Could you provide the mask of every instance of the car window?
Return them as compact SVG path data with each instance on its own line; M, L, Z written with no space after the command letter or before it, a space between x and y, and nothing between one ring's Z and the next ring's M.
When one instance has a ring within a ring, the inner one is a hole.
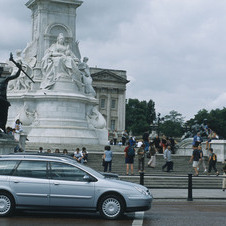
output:
M61 180L78 181L84 181L83 178L87 173L80 169L74 166L68 164L55 162L51 162L51 178L54 179Z
M2 160L4 161L0 161L0 175L11 175L12 172L15 166L18 162L19 161L13 160L12 161L6 160Z
M37 178L45 178L47 177L46 170L46 165L47 163L43 161L39 161L25 160L26 161L21 161L21 162L17 168L14 173L14 176L26 177Z

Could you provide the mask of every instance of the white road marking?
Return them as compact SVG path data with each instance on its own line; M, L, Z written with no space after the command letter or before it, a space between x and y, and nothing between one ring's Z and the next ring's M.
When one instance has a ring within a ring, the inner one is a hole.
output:
M132 226L142 226L143 224L143 222L144 212L135 212L135 218L132 224Z

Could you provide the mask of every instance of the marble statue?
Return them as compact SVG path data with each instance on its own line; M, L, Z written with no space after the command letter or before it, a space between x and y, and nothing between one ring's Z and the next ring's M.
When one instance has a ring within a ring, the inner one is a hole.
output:
M21 68L22 68L20 64L17 64L18 70L16 73L16 74L8 76L2 76L3 71L3 67L0 67L0 107L0 130L1 128L4 132L8 116L8 109L10 105L10 104L7 100L7 89L8 83L10 80L14 80L14 79L18 78L21 72Z
M90 71L90 69L87 63L88 61L88 57L84 57L83 60L83 62L79 63L78 67L81 72L82 72L82 82L84 83L85 89L85 93L88 94L89 94L95 97L96 95L96 93L93 87L92 86L92 79Z
M79 87L83 86L81 81L82 77L81 73L78 68L78 64L79 60L78 59L70 49L69 45L65 45L65 38L63 34L64 33L60 33L57 38L57 42L51 45L46 51L42 60L41 64L43 76L43 80L40 86L41 89L51 89L56 82L60 77L70 77Z
M96 107L93 107L90 112L87 116L88 123L89 122L94 128L98 129L102 129L106 127L106 122L102 114L98 111Z
M21 108L16 117L18 120L19 118L21 122L22 121L24 126L29 126L33 124L36 125L40 124L39 123L37 111L32 111L30 110L28 105L24 103L24 106Z

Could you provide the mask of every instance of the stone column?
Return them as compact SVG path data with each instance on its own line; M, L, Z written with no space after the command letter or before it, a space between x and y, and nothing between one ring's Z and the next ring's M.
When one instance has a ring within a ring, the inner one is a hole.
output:
M111 91L112 90L108 89L108 93L107 98L108 96L107 103L107 129L110 130L111 130Z

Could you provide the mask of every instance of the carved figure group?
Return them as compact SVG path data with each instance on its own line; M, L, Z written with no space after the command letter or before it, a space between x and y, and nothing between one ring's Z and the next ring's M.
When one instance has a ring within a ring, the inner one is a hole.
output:
M65 38L63 34L64 33L60 33L57 38L57 42L51 45L46 51L43 58L42 57L42 62L41 67L42 65L43 80L40 87L42 89L51 89L51 88L60 77L66 77L68 76L73 78L71 79L77 83L77 85L81 86L82 82L82 80L81 82L82 77L81 73L78 68L78 64L79 60L73 53L70 49L69 45L65 45Z

